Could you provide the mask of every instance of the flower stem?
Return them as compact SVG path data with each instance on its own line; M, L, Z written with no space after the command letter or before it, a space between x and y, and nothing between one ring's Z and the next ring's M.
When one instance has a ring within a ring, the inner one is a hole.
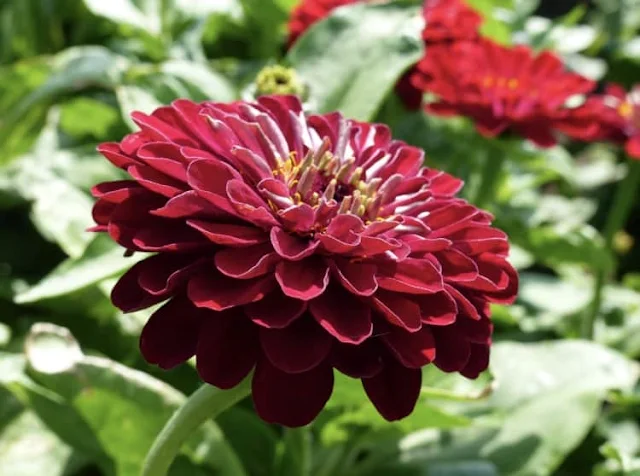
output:
M276 474L283 474L299 476L309 476L310 472L311 435L309 426L295 428L287 428L284 435L282 449Z
M617 189L609 211L603 232L604 244L606 251L612 252L613 243L615 235L625 224L632 209L635 202L634 198L640 181L640 161L629 160L629 168L626 176L620 183ZM596 272L593 290L593 297L582 326L582 337L586 339L593 339L594 333L594 327L601 308L603 291L606 283L607 274L616 270L600 267Z
M191 395L184 405L177 410L167 423L155 440L146 458L141 476L166 476L172 463L179 452L183 444L194 432L198 427L210 418L214 418L251 393L251 378L247 377L243 382L230 390L221 390L209 385L204 385Z
M480 184L476 192L473 202L478 208L484 208L495 199L497 189L507 155L502 151L494 155L490 154L485 157L485 161L483 169L481 173L481 179Z

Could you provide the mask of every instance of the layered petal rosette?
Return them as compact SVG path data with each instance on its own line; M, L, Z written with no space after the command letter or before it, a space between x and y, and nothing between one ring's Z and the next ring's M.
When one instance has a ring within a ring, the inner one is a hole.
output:
M438 100L427 105L426 109L432 113L446 116L457 115L468 116L474 121L479 132L486 136L493 137L507 131L514 132L527 138L539 146L548 147L556 144L556 131L578 139L589 137L599 129L598 123L584 107L570 107L570 99L590 93L595 87L594 82L575 73L567 71L559 58L547 50L536 55L528 46L505 47L486 38L475 42L458 42L451 45L440 45L432 47L427 55L417 66L418 74L413 74L411 80L414 87L436 95Z
M111 293L114 304L127 313L163 303L151 316L139 339L142 352L147 361L169 370L194 356L201 379L224 390L235 386L252 372L252 395L257 412L264 420L290 426L306 425L321 411L332 392L335 370L362 381L365 392L383 417L391 421L407 416L416 405L421 383L421 368L431 363L443 370L474 378L488 366L492 327L489 317L489 303L512 303L517 291L517 274L506 259L508 251L507 236L491 226L491 215L454 196L462 182L444 173L423 167L423 151L393 139L387 126L344 119L339 113L305 116L298 98L291 96L262 96L257 103L195 103L181 99L150 114L131 114L140 129L120 142L103 144L98 149L110 162L129 173L130 179L95 186L94 231L105 232L130 252L154 253L133 266L119 281Z

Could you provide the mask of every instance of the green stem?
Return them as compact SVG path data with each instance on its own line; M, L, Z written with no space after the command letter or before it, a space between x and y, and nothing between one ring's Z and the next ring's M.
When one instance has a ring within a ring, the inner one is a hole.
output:
M497 190L506 159L506 154L502 151L494 155L489 153L485 158L485 163L481 175L481 181L472 202L479 208L484 208L495 199Z
M310 429L307 425L303 427L285 429L282 450L275 474L282 474L300 476L308 476L311 471L311 463L310 459L311 447L311 438Z
M251 393L251 380L250 376L237 386L228 390L221 390L209 385L204 385L191 395L184 405L176 411L159 434L147 455L141 476L166 476L172 463L179 452L183 444L194 432L201 425L210 418L214 418Z
M614 238L617 232L624 227L635 202L634 198L640 181L640 161L634 160L629 160L629 168L626 176L620 183L617 189L609 211L603 232L604 243L605 249L613 254L613 244ZM612 273L616 269L607 269L601 266L596 272L594 282L592 302L588 309L586 317L583 322L582 333L582 337L586 339L593 339L595 323L599 314L602 302L603 290L607 280L607 273Z

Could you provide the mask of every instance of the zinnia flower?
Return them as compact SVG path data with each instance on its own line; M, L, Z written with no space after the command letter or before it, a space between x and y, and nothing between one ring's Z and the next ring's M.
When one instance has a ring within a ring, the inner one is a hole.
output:
M290 426L306 425L321 411L332 392L335 370L362 381L364 390L382 416L389 420L402 419L414 409L421 386L421 367L433 363L441 369L474 378L488 366L492 327L489 317L489 302L512 303L517 292L517 274L507 261L508 246L506 234L490 226L491 215L454 196L462 182L444 173L423 167L423 151L392 139L387 126L347 120L338 113L305 117L299 100L292 96L262 96L257 103L201 103L179 100L148 115L137 112L131 116L141 129L118 143L101 144L99 151L116 166L126 171L132 179L99 184L92 190L97 199L93 212L97 231L106 232L128 251L156 253L133 266L118 282L112 291L112 303L127 313L165 302L150 318L139 340L145 360L168 370L196 355L198 373L205 382L223 389L234 387L252 371L252 395L256 410L264 420Z
M594 95L587 100L594 121L598 121L600 128L591 139L596 140L608 140L625 145L626 154L635 159L640 159L640 85L634 86L628 94L619 84L612 84L607 86L604 95Z
M536 55L528 46L505 47L484 38L477 42L458 42L450 46L440 45L431 48L427 56L417 66L419 74L413 75L411 84L424 91L429 91L438 97L437 101L427 105L426 109L435 114L468 116L474 121L479 132L492 138L506 131L516 132L542 147L549 147L556 143L555 130L576 138L587 137L599 128L596 120L579 107L573 109L566 104L570 98L588 93L595 87L595 83L577 74L566 71L561 60L551 52L546 51Z

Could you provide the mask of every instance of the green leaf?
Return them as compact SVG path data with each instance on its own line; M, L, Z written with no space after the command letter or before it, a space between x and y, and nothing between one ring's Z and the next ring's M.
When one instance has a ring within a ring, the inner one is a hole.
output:
M101 101L85 97L81 97L72 99L61 107L60 126L62 130L68 134L78 138L82 138L86 136L90 136L97 139L101 139L109 136L110 131L120 123L120 118L117 109ZM91 117L91 121L86 119Z
M11 338L11 328L7 325L0 322L0 347L2 347L6 346L9 342Z
M551 475L573 449L582 441L596 421L603 401L610 390L617 389L629 393L637 381L640 369L638 364L607 348L591 342L575 340L527 344L507 342L494 344L490 369L495 377L495 391L485 406L485 419L477 419L474 426L453 432L445 439L421 431L408 435L401 443L401 460L408 464L429 468L436 463L482 459L490 461L497 467L497 473L503 476Z
M147 90L139 86L131 85L122 85L116 88L116 94L121 110L122 116L125 122L129 126L131 130L139 130L138 126L133 121L130 116L131 112L138 111L149 114L163 104L151 93Z
M370 120L379 108L383 100L402 73L422 56L422 43L420 37L423 21L418 8L399 4L358 4L337 9L326 19L314 25L294 46L287 58L309 88L311 109L318 112L327 112L339 110L347 117L363 120Z
M193 100L206 100L224 102L230 102L236 99L236 92L232 84L223 76L216 72L206 65L189 61L175 60L163 63L160 67L162 73L178 78L196 89L199 97L194 97Z
M128 25L141 29L155 36L160 34L162 26L160 0L139 0L135 2L132 0L111 0L107 1L97 0L84 0L85 4L90 11L96 15L104 17L116 23Z
M490 460L499 468L501 475L517 476L540 475L551 475L564 459L585 437L599 415L601 402L603 395L586 390L578 386L567 386L548 393L539 395L516 408L503 423L498 431L482 449L481 455Z
M32 412L24 412L7 426L0 435L0 474L14 476L32 476L36 475L57 476L64 476L70 474L73 469L72 449L59 440L57 436L44 426Z
M123 249L113 242L108 236L102 234L95 237L82 256L76 259L69 259L61 264L38 283L15 296L15 302L22 304L36 302L46 299L66 295L93 285L103 280L123 272L146 255L138 253L130 257L124 257Z
M540 394L550 394L567 388L594 393L603 397L607 390L616 389L630 390L640 375L639 365L613 350L592 342L577 340L565 340L554 342L543 342L534 344L498 343L493 346L491 370L498 384L490 402L501 407L514 407L529 399L537 399Z
M278 440L276 432L269 426L265 425L263 421L253 412L236 405L218 417L217 422L226 436L228 442L235 451L251 476L272 476L276 453L276 447Z
M106 358L83 355L77 343L66 329L49 324L35 325L27 339L26 353L29 366L29 373L35 384L18 375L8 386L17 394L30 403L33 410L68 443L73 442L105 467L105 455L114 466L117 476L139 476L145 454L171 414L185 401L184 395L168 385L144 373L124 366ZM208 464L222 476L245 476L244 471L236 456L226 443L220 429L212 422L207 422L188 444L186 454L195 462ZM60 424L66 419L68 426Z

